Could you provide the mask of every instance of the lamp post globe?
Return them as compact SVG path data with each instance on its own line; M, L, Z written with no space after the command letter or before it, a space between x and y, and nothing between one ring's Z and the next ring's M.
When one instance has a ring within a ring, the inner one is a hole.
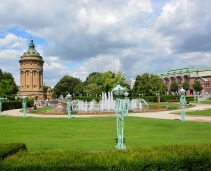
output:
M120 82L118 82L116 87L112 89L113 94L119 97L120 96L124 94L125 90L125 88L121 87Z
M186 90L183 89L183 86L179 91L181 95L185 95Z

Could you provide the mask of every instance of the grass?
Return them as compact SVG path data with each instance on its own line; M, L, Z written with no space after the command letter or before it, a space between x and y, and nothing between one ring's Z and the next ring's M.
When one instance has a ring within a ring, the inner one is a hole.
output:
M186 115L194 115L207 116L211 116L211 109L206 109L208 110L193 111L191 112L186 112Z
M102 151L115 149L116 141L115 143L116 133L116 119L112 117L102 118L73 118L69 119L59 118L29 118L0 116L0 143L25 143L29 151L39 151L60 150L93 151ZM125 117L125 136L126 140L125 144L128 150L129 149L142 146L154 146L164 144L188 143L190 144L211 143L211 123L189 122L181 122L177 120L147 119L148 118Z
M200 101L200 104L211 104L211 100L203 100L205 101ZM196 103L197 105L198 101L193 102L195 101L193 101L189 101L192 103Z

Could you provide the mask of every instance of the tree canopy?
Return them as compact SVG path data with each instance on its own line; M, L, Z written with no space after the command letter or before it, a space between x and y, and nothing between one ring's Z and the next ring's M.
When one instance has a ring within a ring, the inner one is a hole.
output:
M173 92L178 92L178 83L177 85L176 81L173 81L170 86L170 90Z
M195 91L199 92L200 91L203 89L201 85L200 81L196 80L198 81L195 81L193 85L192 85Z
M187 90L186 91L190 89L190 85L188 81L184 81L182 85L183 89Z
M0 68L0 96L7 97L9 98L14 97L14 93L15 95L18 91L18 87L15 82L12 74L8 72L3 72Z
M135 96L139 96L137 95L142 94L146 96L153 96L157 94L157 93L164 94L167 92L167 88L165 84L163 83L162 79L161 79L157 76L152 74L146 73L145 72L142 76L138 75L137 75L136 79L135 84L132 90L132 95Z
M75 78L67 75L62 78L60 80L55 86L53 90L53 96L58 97L61 95L63 95L63 97L67 97L66 96L68 93L73 94L74 94L74 89L77 85L81 83L81 80L77 78Z

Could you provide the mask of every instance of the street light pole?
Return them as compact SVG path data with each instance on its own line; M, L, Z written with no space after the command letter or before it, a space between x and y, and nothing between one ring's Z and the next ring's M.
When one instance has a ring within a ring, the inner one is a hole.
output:
M124 144L124 116L128 114L128 97L127 99L128 94L127 92L125 93L125 89L120 86L120 83L117 83L117 86L113 89L112 90L113 94L117 96L117 97L115 105L115 114L116 118L117 136L117 143L116 148L119 149L126 149L126 146ZM123 102L120 98L121 95L125 94L125 100Z
M21 99L22 97L22 107L23 113L23 117L26 118L26 96L22 96Z
M181 121L185 121L186 120L185 117L185 104L186 106L185 92L186 92L183 88L183 86L180 91L181 97L180 98L181 112Z
M67 108L68 114L68 118L71 118L71 95L68 93L67 97L66 95L67 99Z
M6 100L7 98L0 97L0 115L1 117L2 107L2 100Z

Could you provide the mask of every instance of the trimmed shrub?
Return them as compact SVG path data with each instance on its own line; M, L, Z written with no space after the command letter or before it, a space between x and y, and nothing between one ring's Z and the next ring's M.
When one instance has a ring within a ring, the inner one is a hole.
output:
M11 143L9 144L0 144L0 160L1 160L10 155L14 154L19 151L26 151L27 149L25 144L19 143Z
M178 109L178 106L167 106L168 110L173 110Z
M0 170L48 170L54 171L61 170L71 170L75 171L78 170L82 171L89 170L94 170L98 171L101 170L116 171L147 170L177 171L178 170L210 170L211 166L211 144L194 145L180 144L176 144L174 145L165 145L154 147L137 148L129 150L124 150L120 151L116 150L112 151L96 152L85 152L67 151L59 150L61 151L38 152L28 153L30 152L20 152L10 157L5 158L4 160L0 162Z
M22 101L23 100L19 99L15 101L2 101L2 111L6 110L17 109L22 108ZM34 100L32 99L27 99L26 101L27 107L33 107L34 105Z

